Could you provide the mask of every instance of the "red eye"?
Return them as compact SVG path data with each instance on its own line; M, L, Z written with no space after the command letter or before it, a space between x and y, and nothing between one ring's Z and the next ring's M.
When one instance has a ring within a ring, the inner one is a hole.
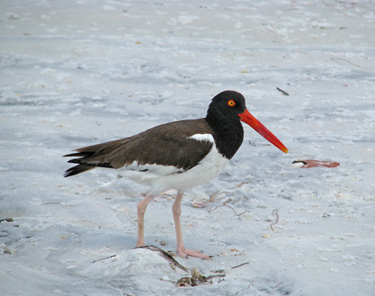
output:
M227 104L229 107L234 107L236 104L237 103L233 100L229 100L228 99Z

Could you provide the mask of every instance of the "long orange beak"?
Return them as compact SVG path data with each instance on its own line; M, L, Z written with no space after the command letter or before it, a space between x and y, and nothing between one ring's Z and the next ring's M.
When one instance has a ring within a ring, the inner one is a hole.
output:
M250 126L257 132L261 135L271 143L282 151L286 153L288 152L288 150L278 138L274 135L259 121L252 115L251 115L247 109L243 113L239 114L238 115L242 121L246 123Z

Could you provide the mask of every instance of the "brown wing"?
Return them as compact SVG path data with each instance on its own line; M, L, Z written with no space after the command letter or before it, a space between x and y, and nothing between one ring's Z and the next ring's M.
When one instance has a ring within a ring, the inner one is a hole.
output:
M72 176L97 167L118 168L130 165L137 160L138 165L153 164L168 166L174 166L180 170L187 170L195 166L208 154L214 144L208 141L199 141L188 138L195 134L212 134L213 132L205 119L188 120L169 123L158 126L131 137L77 149L77 153L65 155L65 157L79 157L68 161L70 163L77 163L78 165L69 169L65 173L65 177Z

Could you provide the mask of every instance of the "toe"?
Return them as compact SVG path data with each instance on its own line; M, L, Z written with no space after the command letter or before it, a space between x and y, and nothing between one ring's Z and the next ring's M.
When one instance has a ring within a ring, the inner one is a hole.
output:
M193 257L195 257L207 260L207 259L211 259L211 257L207 255L202 253L202 252L197 250L193 250L181 249L182 250L178 250L178 255L184 258L188 258L188 256Z

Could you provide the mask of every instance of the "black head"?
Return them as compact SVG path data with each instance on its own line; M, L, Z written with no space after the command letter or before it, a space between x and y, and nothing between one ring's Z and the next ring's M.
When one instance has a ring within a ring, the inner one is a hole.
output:
M280 140L273 134L257 119L246 109L245 98L238 92L228 90L220 93L212 99L212 101L208 109L206 119L222 143L221 151L229 160L241 145L243 138L243 129L240 121L247 123L249 125L257 132L286 154L288 150Z
M234 91L223 91L214 97L208 109L206 119L214 131L214 136L219 152L227 158L231 159L241 145L243 140L243 129L239 115L246 111L245 100L243 96L239 93Z
M244 97L240 93L233 91L223 91L213 98L207 113L206 119L214 131L215 140L220 152L229 159L231 158L240 146L243 140L243 129L240 121L245 122L266 139L278 148L287 154L288 150L261 122L260 122L247 110Z
M211 103L210 103L206 118L209 122L213 120L214 121L220 119L221 122L224 122L228 120L233 121L240 121L240 117L238 115L242 113L246 110L245 99L242 94L238 93L239 92L231 91L227 90L220 93L213 98Z

